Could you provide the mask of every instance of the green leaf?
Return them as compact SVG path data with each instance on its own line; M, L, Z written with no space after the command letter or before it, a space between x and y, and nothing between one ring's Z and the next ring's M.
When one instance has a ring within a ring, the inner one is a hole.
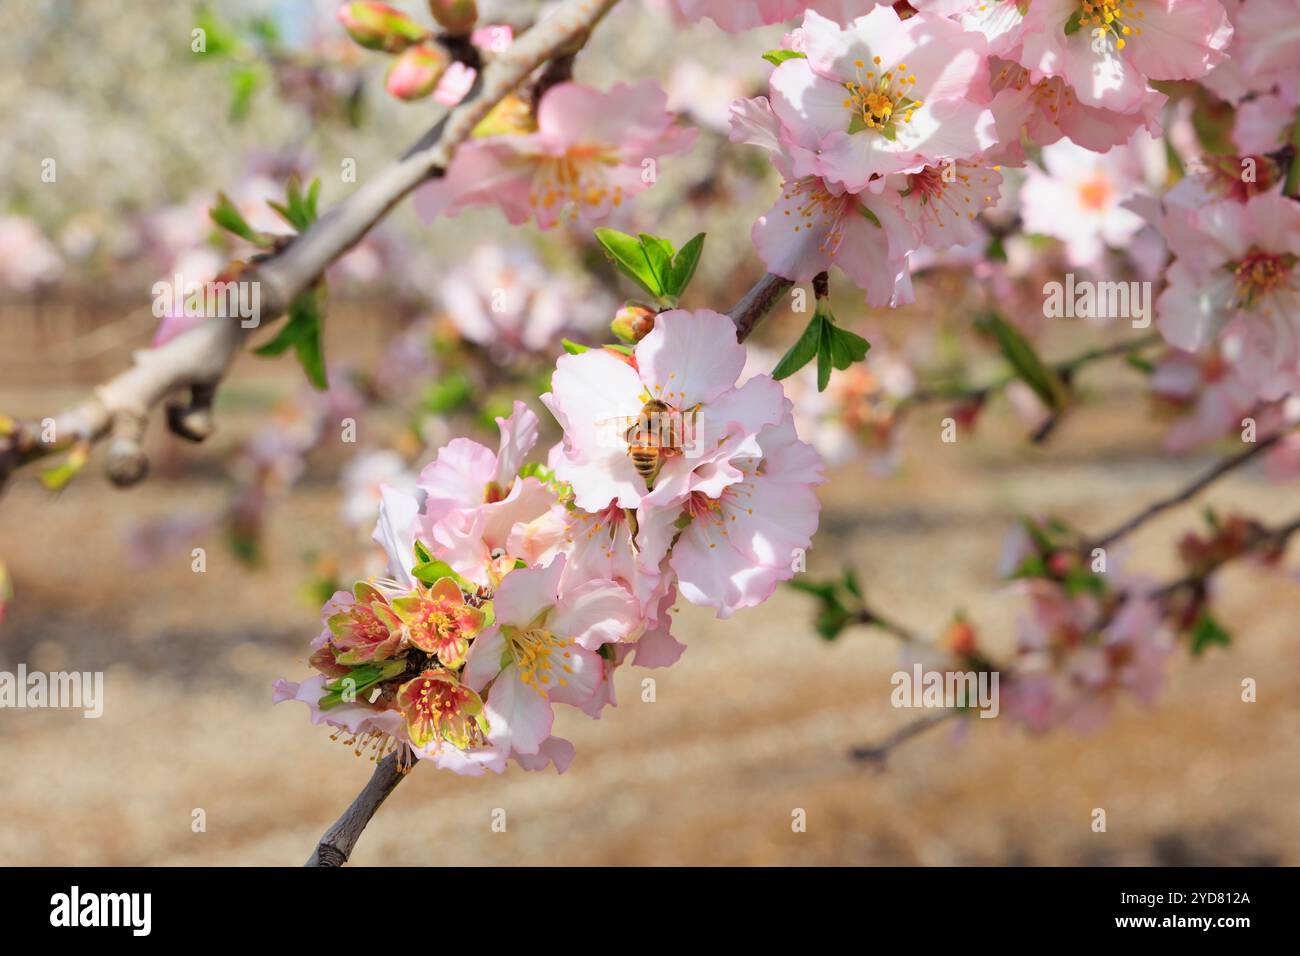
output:
M421 407L426 411L433 414L444 414L461 408L472 400L474 393L474 383L463 369L454 369L428 386L422 398Z
M590 350L589 346L574 342L566 338L561 340L561 345L568 354L580 354Z
M417 560L421 563L428 562L433 560L433 556L427 547L418 539L413 542L413 550Z
M349 673L324 685L327 694L321 698L318 706L324 711L345 702L345 693L351 689L354 699L361 699L362 692L381 682L398 676L406 670L407 664L404 658L376 663L370 663L353 668Z
M292 347L310 382L318 389L323 390L328 387L321 340L322 315L318 290L313 289L298 296L290 305L286 323L271 341L254 350L255 354L266 357L278 356Z
M1191 654L1198 656L1212 645L1227 646L1231 643L1231 636L1217 621L1207 609L1202 609L1191 629Z
M766 51L762 54L762 58L773 65L778 66L788 60L796 58L807 58L805 53L779 48Z
M852 595L860 600L863 598L863 592L857 576L856 572L852 566L846 566L844 573L844 588Z
M811 361L818 351L824 320L820 313L815 313L795 343L784 355L773 370L772 377L778 380L788 377Z
M1065 35L1071 35L1076 32L1081 28L1081 10L1075 10L1066 22L1063 28Z
M641 241L637 238L610 228L599 228L594 231L596 237L620 271L652 295L658 298L664 295L664 290L653 270Z
M203 6L196 17L195 26L204 32L205 51L200 55L221 56L238 49L240 42L236 34L216 17L208 7Z
M670 281L674 251L672 244L664 238L641 232L639 236L643 254L658 285L665 295L670 295Z
M1003 354L1018 377L1025 381L1040 399L1049 409L1058 410L1064 406L1066 398L1065 386L1056 371L1045 364L1038 355L1035 349L1019 331L995 313L988 313L975 322L976 327L993 334Z
M830 349L832 362L835 368L844 371L854 363L864 359L870 347L870 343L864 338L848 330L839 327L828 320L825 333L830 337Z
M883 228L882 224L876 214L870 209L864 205L858 204L857 211L865 218L877 228Z
M668 282L668 293L675 297L679 297L687 287L694 275L701 256L706 234L699 233L686 243L677 253L673 260Z
M832 366L831 343L832 335L827 327L828 323L823 319L823 330L819 336L817 352L818 361L817 372L818 392L824 391L829 382Z
M868 127L860 113L854 113L850 120L847 132L851 135L862 131L868 129Z
M85 465L89 457L89 447L80 444L73 447L63 461L56 465L45 469L40 472L40 481L47 490L54 491L62 491Z
M221 228L246 240L260 247L270 246L270 238L264 234L256 231L247 223L235 205L224 193L220 192L217 197L217 203L209 209L209 215L213 222Z
M229 118L236 123L247 117L253 97L263 80L263 72L257 64L247 64L239 67L231 72L229 79L231 90L231 101L229 109Z
M458 573L446 562L435 558L417 564L410 572L418 580L427 585L435 585L440 579L451 578L462 590L472 593L477 590L477 586L467 580Z
M1125 356L1125 362L1130 366L1145 374L1152 374L1155 370L1155 365L1142 356L1135 354L1130 354Z

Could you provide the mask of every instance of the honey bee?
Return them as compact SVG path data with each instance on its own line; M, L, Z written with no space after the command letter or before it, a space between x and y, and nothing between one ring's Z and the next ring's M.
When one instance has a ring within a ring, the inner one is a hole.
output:
M687 410L679 410L660 399L650 398L644 404L638 415L607 420L599 424L614 424L622 430L622 438L627 446L627 453L635 469L645 482L647 490L651 490L665 463L672 458L683 454L692 436L698 404Z

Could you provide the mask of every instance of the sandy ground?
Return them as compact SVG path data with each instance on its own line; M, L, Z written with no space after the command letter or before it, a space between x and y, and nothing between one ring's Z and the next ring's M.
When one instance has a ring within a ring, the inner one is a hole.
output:
M1300 668L1300 588L1292 578L1229 574L1220 614L1238 636L1232 648L1173 662L1168 689L1152 712L1125 704L1099 733L1030 738L1004 721L975 721L963 735L937 729L899 749L882 772L849 761L849 746L879 739L917 714L891 708L889 678L900 658L892 639L860 630L828 645L811 633L807 600L783 590L766 606L721 623L688 606L676 628L690 650L670 671L621 671L618 706L597 723L566 713L559 728L580 751L568 773L464 779L420 767L397 791L361 840L354 863L558 864L1183 864L1300 863ZM274 510L265 571L242 571L213 537L205 574L192 573L188 548L142 570L125 561L124 539L140 518L215 509L229 491L215 470L216 447L175 452L194 466L120 493L91 473L54 499L27 477L0 504L0 551L13 573L19 597L0 632L0 668L105 670L107 706L97 721L69 711L0 711L0 864L298 864L364 782L370 769L292 705L270 706L273 679L305 676L305 644L316 631L315 611L298 596L307 550L344 551L335 486L315 470ZM1017 510L1055 510L1096 532L1175 486L1206 461L1166 457L1129 392L1067 419L1046 449L1028 448L1014 422L949 446L938 442L937 414L927 412L912 423L905 469L887 480L844 469L822 490L826 506L809 573L857 564L874 604L920 631L934 632L952 608L963 607L996 645L1009 642L1017 601L999 590L994 572L1003 533ZM1296 492L1247 472L1217 486L1203 500L1273 518L1295 511ZM1154 574L1172 571L1170 541L1195 518L1185 510L1157 521L1136 537L1128 564ZM74 393L0 386L0 402L23 413ZM223 433L238 436L258 424L255 413L223 412ZM1249 675L1259 682L1259 702L1240 702L1240 681ZM1107 810L1107 833L1089 828L1096 807ZM792 832L794 811L806 813L807 832ZM206 832L191 831L196 808L206 815ZM654 702L642 701L646 677L654 679ZM497 809L505 810L505 833L491 827Z

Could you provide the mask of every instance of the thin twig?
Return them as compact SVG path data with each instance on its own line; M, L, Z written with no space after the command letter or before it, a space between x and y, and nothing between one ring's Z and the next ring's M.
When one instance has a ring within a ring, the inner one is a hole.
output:
M1262 439L1243 451L1222 460L1175 493L1154 502L1107 533L1086 543L1082 550L1089 551L1098 547L1104 547L1127 535L1157 515L1177 505L1187 501L1214 482L1245 464L1280 440L1285 433L1279 432Z
M740 342L744 342L758 324L794 284L791 280L769 273L759 280L728 313L737 328L737 337Z
M937 713L927 715L900 728L876 744L855 747L850 750L850 757L855 760L875 764L878 768L883 767L886 760L894 748L928 730L960 715L962 711L955 709L946 709Z
M309 867L339 867L346 863L363 831L380 806L413 767L398 761L402 754L400 749L381 760L370 779L349 807L321 838L314 852L305 865Z
M1017 379L1016 375L1008 374L981 386L943 385L920 389L903 399L900 406L941 401L961 402L966 401L984 401L992 394L1001 390ZM1051 366L1058 375L1068 378L1077 370L1095 362L1118 356L1126 356L1158 343L1162 338L1157 332L1106 346L1091 348L1072 357L1056 362Z

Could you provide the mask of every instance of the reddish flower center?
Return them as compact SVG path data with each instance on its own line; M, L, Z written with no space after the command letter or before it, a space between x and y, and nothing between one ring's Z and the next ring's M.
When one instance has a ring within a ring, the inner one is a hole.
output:
M1257 299L1289 281L1294 261L1293 257L1284 257L1253 248L1234 268L1238 297L1241 304L1247 307L1251 306Z

